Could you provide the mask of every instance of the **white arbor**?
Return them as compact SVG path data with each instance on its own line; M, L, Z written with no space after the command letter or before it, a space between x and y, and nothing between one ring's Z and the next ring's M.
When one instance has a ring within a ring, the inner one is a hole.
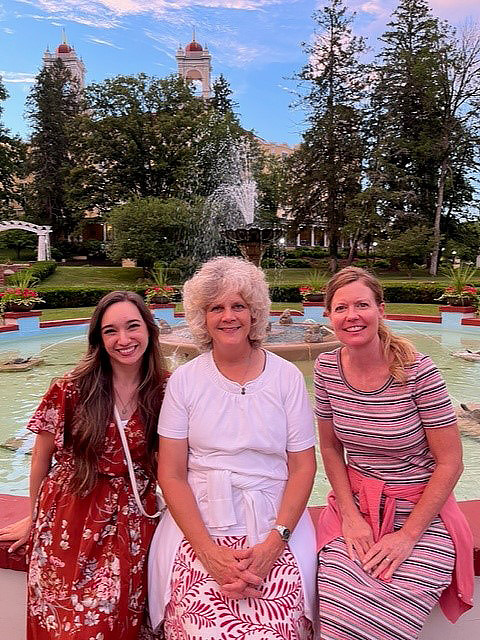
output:
M32 232L38 236L37 255L37 260L40 261L51 260L50 239L51 226L37 225L29 222L14 220L0 222L0 231L17 230Z

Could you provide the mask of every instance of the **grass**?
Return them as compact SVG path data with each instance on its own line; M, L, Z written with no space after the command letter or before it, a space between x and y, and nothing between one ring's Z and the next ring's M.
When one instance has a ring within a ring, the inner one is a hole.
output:
M105 267L58 267L54 273L41 283L42 288L82 287L109 287L121 289L130 288L136 285L138 279L143 278L143 270L139 268Z
M43 321L90 317L95 307L82 307L80 308L46 309L42 309L42 313L41 320ZM386 305L386 313L399 313L423 315L438 315L438 305L432 304L417 304L395 303L390 303ZM281 303L272 303L272 310L284 310L282 309L301 310L303 308L301 303ZM182 311L182 305L177 305L177 311Z

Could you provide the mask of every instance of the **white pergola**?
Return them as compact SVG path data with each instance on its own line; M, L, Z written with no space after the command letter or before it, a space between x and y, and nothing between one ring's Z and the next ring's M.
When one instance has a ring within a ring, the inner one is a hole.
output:
M0 222L0 231L17 230L21 230L34 233L38 236L37 257L37 261L51 260L50 238L51 226L41 225L37 225L29 222L14 220Z

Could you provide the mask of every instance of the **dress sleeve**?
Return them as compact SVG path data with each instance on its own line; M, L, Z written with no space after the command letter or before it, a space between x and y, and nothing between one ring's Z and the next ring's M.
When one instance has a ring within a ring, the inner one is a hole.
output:
M183 439L188 437L188 411L185 400L183 386L183 377L180 370L176 370L168 379L158 421L158 432L160 436L178 439Z
M290 382L288 393L285 400L285 409L287 416L287 441L286 450L290 452L296 452L308 449L315 445L315 434L312 407L307 392L303 376L296 368Z
M418 364L416 376L414 397L419 413L422 424L424 428L434 428L452 426L456 424L456 416L447 391L446 385L440 373L429 356L421 355Z
M321 361L319 356L316 361L314 367L314 381L315 403L315 414L318 418L325 419L333 419L333 413L325 383L321 370Z
M54 382L43 397L38 407L33 414L27 425L28 429L37 434L41 432L48 432L54 434L56 448L62 448L64 440L65 416L67 412L67 406L71 392L71 384L62 379Z

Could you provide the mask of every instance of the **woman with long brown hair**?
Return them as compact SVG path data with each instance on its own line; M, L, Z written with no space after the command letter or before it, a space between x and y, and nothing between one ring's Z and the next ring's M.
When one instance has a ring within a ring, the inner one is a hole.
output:
M318 589L321 640L413 640L417 638L430 611L439 599L445 615L453 622L472 606L473 574L472 535L451 493L462 471L462 452L455 415L442 377L429 357L417 352L410 342L392 333L383 320L384 306L382 286L374 276L360 268L346 267L332 277L326 288L326 309L335 333L344 346L334 351L319 355L315 365L315 392L321 451L325 469L333 489L317 526L317 547L319 551Z
M36 434L30 477L32 516L0 532L4 539L16 539L11 551L29 540L30 558L28 577L27 640L79 639L137 640L144 623L146 595L146 554L156 523L155 474L156 428L166 375L158 341L158 329L151 314L139 295L118 290L103 297L94 311L89 328L87 353L73 371L52 383L27 426Z

